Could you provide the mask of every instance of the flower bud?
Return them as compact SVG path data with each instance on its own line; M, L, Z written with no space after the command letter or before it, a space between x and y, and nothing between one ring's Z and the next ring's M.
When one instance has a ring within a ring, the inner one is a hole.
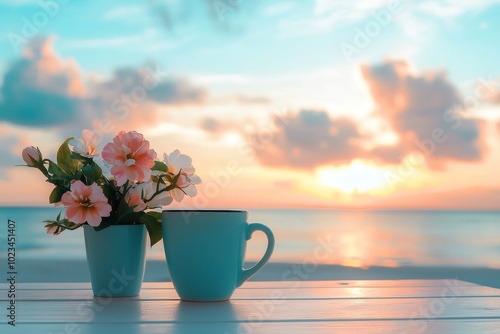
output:
M28 166L32 166L33 167L34 165L31 159L32 158L36 161L40 161L40 157L41 158L38 151L35 147L31 146L30 147L26 147L22 152L22 157Z
M61 227L56 223L51 223L53 224L48 224L45 226L47 234L58 235L62 232L61 229Z

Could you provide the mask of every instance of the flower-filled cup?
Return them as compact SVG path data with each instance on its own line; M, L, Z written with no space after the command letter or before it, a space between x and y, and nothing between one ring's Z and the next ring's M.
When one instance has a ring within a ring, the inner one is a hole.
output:
M139 291L144 269L144 256L147 231L152 246L162 239L161 223L162 219L161 211L154 211L168 205L174 200L181 201L185 195L193 197L197 194L196 186L202 180L197 176L190 157L175 150L169 154L163 154L163 161L157 160L157 155L143 135L135 131L126 132L122 131L100 150L100 143L103 139L90 130L84 130L81 139L68 138L58 149L56 161L44 158L39 148L31 146L24 149L21 155L27 167L37 168L54 187L49 197L49 203L66 208L63 216L61 211L55 220L45 220L46 233L57 235L66 230L75 230L85 225L85 240L88 262L95 295L114 296L134 295ZM116 273L133 271L135 282L126 284L127 289L115 286Z

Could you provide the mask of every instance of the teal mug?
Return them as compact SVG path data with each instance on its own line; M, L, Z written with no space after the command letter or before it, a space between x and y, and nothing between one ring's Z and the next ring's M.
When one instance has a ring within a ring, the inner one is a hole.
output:
M268 227L259 223L247 223L248 212L235 210L164 210L162 214L163 222L162 227L164 247L169 271L174 287L182 300L191 301L221 301L228 300L236 289L252 276L269 260L274 248L274 236ZM261 260L251 268L244 269L243 264L247 242L255 231L260 231L264 232L268 240L267 250Z

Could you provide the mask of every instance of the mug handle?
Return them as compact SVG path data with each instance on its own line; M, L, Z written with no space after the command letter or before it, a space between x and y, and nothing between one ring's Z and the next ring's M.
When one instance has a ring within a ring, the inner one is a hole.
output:
M258 223L249 223L247 230L247 240L250 240L252 235L256 231L261 231L266 234L268 241L267 249L264 255L259 262L258 262L252 267L248 269L242 268L238 284L238 288L240 286L252 276L268 261L272 254L274 247L275 243L275 239L273 234L271 230L266 226L262 224Z

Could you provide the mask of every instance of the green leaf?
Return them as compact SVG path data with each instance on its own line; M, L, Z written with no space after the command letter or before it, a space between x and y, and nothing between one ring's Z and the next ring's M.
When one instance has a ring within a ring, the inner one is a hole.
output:
M127 214L121 219L120 224L123 225L130 225L134 224L139 223L143 215L145 215L144 211L141 211L137 212L132 212Z
M139 223L140 219L140 218L146 213L142 211L136 212L134 210L135 206L133 207L129 206L124 197L119 202L116 214L117 220L116 219L117 224L124 225L134 224Z
M104 178L102 171L102 170L95 162L92 166L93 173L95 180L100 180Z
M90 185L100 180L102 176L102 170L96 164L95 166L89 165L85 165L82 169L82 173L85 178L86 184Z
M115 188L111 185L107 183L105 183L102 187L104 195L108 198L109 201L112 206L114 206L113 204L115 200L116 194Z
M66 190L61 187L58 186L54 188L49 197L49 203L57 203L61 201L61 198L66 191ZM59 217L58 215L58 219L59 221Z
M48 160L49 166L48 170L53 176L61 178L66 175L65 174L64 170L60 168L57 164L52 161Z
M160 221L152 215L150 214L153 212L149 212L141 217L140 222L146 226L148 233L149 234L151 243L151 247L162 239L162 225L161 221Z
M81 169L82 163L79 161L71 158L72 153L69 148L69 141L74 139L74 137L69 137L71 138L66 139L64 143L60 147L57 153L57 164L68 174L72 174Z
M115 221L110 217L104 217L101 222L99 226L95 227L94 228L95 231L99 231L104 229L112 225L114 225Z
M82 168L82 175L84 176L85 182L87 185L90 185L94 183L95 181L93 173L91 166L87 165Z
M165 172L167 172L167 168L166 164L160 161L155 161L155 165L151 168L153 170Z
M93 159L91 158L85 157L77 153L73 152L72 152L70 156L70 158L76 160L80 161L85 164L88 165L92 164L93 163Z
M72 222L65 218L59 221L60 225L62 225L67 229L74 230L82 226L84 224L76 224Z
M125 199L126 198L122 198L118 204L117 210L116 211L117 223L121 223L121 220L129 213L133 212L133 209L130 208L127 203Z
M162 214L161 212L151 211L147 213L148 215L152 216L160 222L162 221Z

